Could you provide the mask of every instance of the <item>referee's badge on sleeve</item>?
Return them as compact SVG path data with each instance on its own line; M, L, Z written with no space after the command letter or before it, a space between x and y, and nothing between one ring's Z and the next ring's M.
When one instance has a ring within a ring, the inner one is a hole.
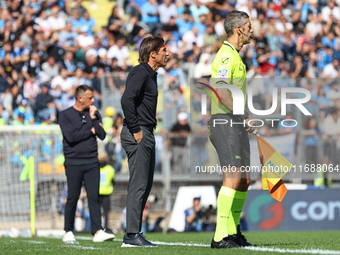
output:
M226 69L219 69L218 72L218 78L227 78L228 76L228 70Z

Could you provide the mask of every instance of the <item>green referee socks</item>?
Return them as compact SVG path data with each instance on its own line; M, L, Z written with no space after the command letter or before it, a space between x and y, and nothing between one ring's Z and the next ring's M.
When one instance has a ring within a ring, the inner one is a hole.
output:
M217 200L217 211L216 228L214 237L214 241L217 242L221 241L224 237L228 236L227 222L231 219L227 219L229 218L231 209L235 195L237 191L227 187L223 186L222 186L219 192Z
M235 193L234 197L229 216L229 221L228 219L227 226L228 234L236 234L237 232L237 227L239 224L240 220L240 216L247 196L247 191L243 192L239 191L235 191Z

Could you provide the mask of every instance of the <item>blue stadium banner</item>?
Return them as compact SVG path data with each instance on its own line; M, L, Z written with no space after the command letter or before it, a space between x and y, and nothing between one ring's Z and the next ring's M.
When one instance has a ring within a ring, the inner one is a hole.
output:
M249 231L274 230L274 231L289 230L336 230L340 229L340 203L339 190L329 190L290 190L289 191L281 203L272 198L267 191L257 190L253 190L249 191L243 211L245 213L246 221Z

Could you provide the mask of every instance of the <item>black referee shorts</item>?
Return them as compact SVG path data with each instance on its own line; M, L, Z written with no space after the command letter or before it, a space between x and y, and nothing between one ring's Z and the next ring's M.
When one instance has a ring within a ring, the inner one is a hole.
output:
M244 124L235 124L235 122L241 123L242 121L232 117L232 116L225 114L215 114L217 115L212 115L208 123L209 137L218 154L219 160L222 167L233 167L231 166L240 167L242 166L246 167L250 167L250 149L248 133L243 125ZM223 123L222 119L229 121L225 124L216 124L219 123ZM231 127L231 120L233 120L233 124ZM214 124L214 120L221 120L219 121L215 121L215 127Z

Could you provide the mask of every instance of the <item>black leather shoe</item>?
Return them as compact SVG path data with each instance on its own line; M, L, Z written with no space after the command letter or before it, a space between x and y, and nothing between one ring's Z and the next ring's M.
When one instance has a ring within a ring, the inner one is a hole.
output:
M211 248L239 248L241 247L237 244L232 240L231 240L229 236L224 238L221 241L217 242L214 241L214 239L212 239L211 246Z
M139 233L132 237L128 237L128 236L129 235L125 234L123 239L123 243L121 247L157 247L157 245L150 242L146 240L143 234L144 233Z

